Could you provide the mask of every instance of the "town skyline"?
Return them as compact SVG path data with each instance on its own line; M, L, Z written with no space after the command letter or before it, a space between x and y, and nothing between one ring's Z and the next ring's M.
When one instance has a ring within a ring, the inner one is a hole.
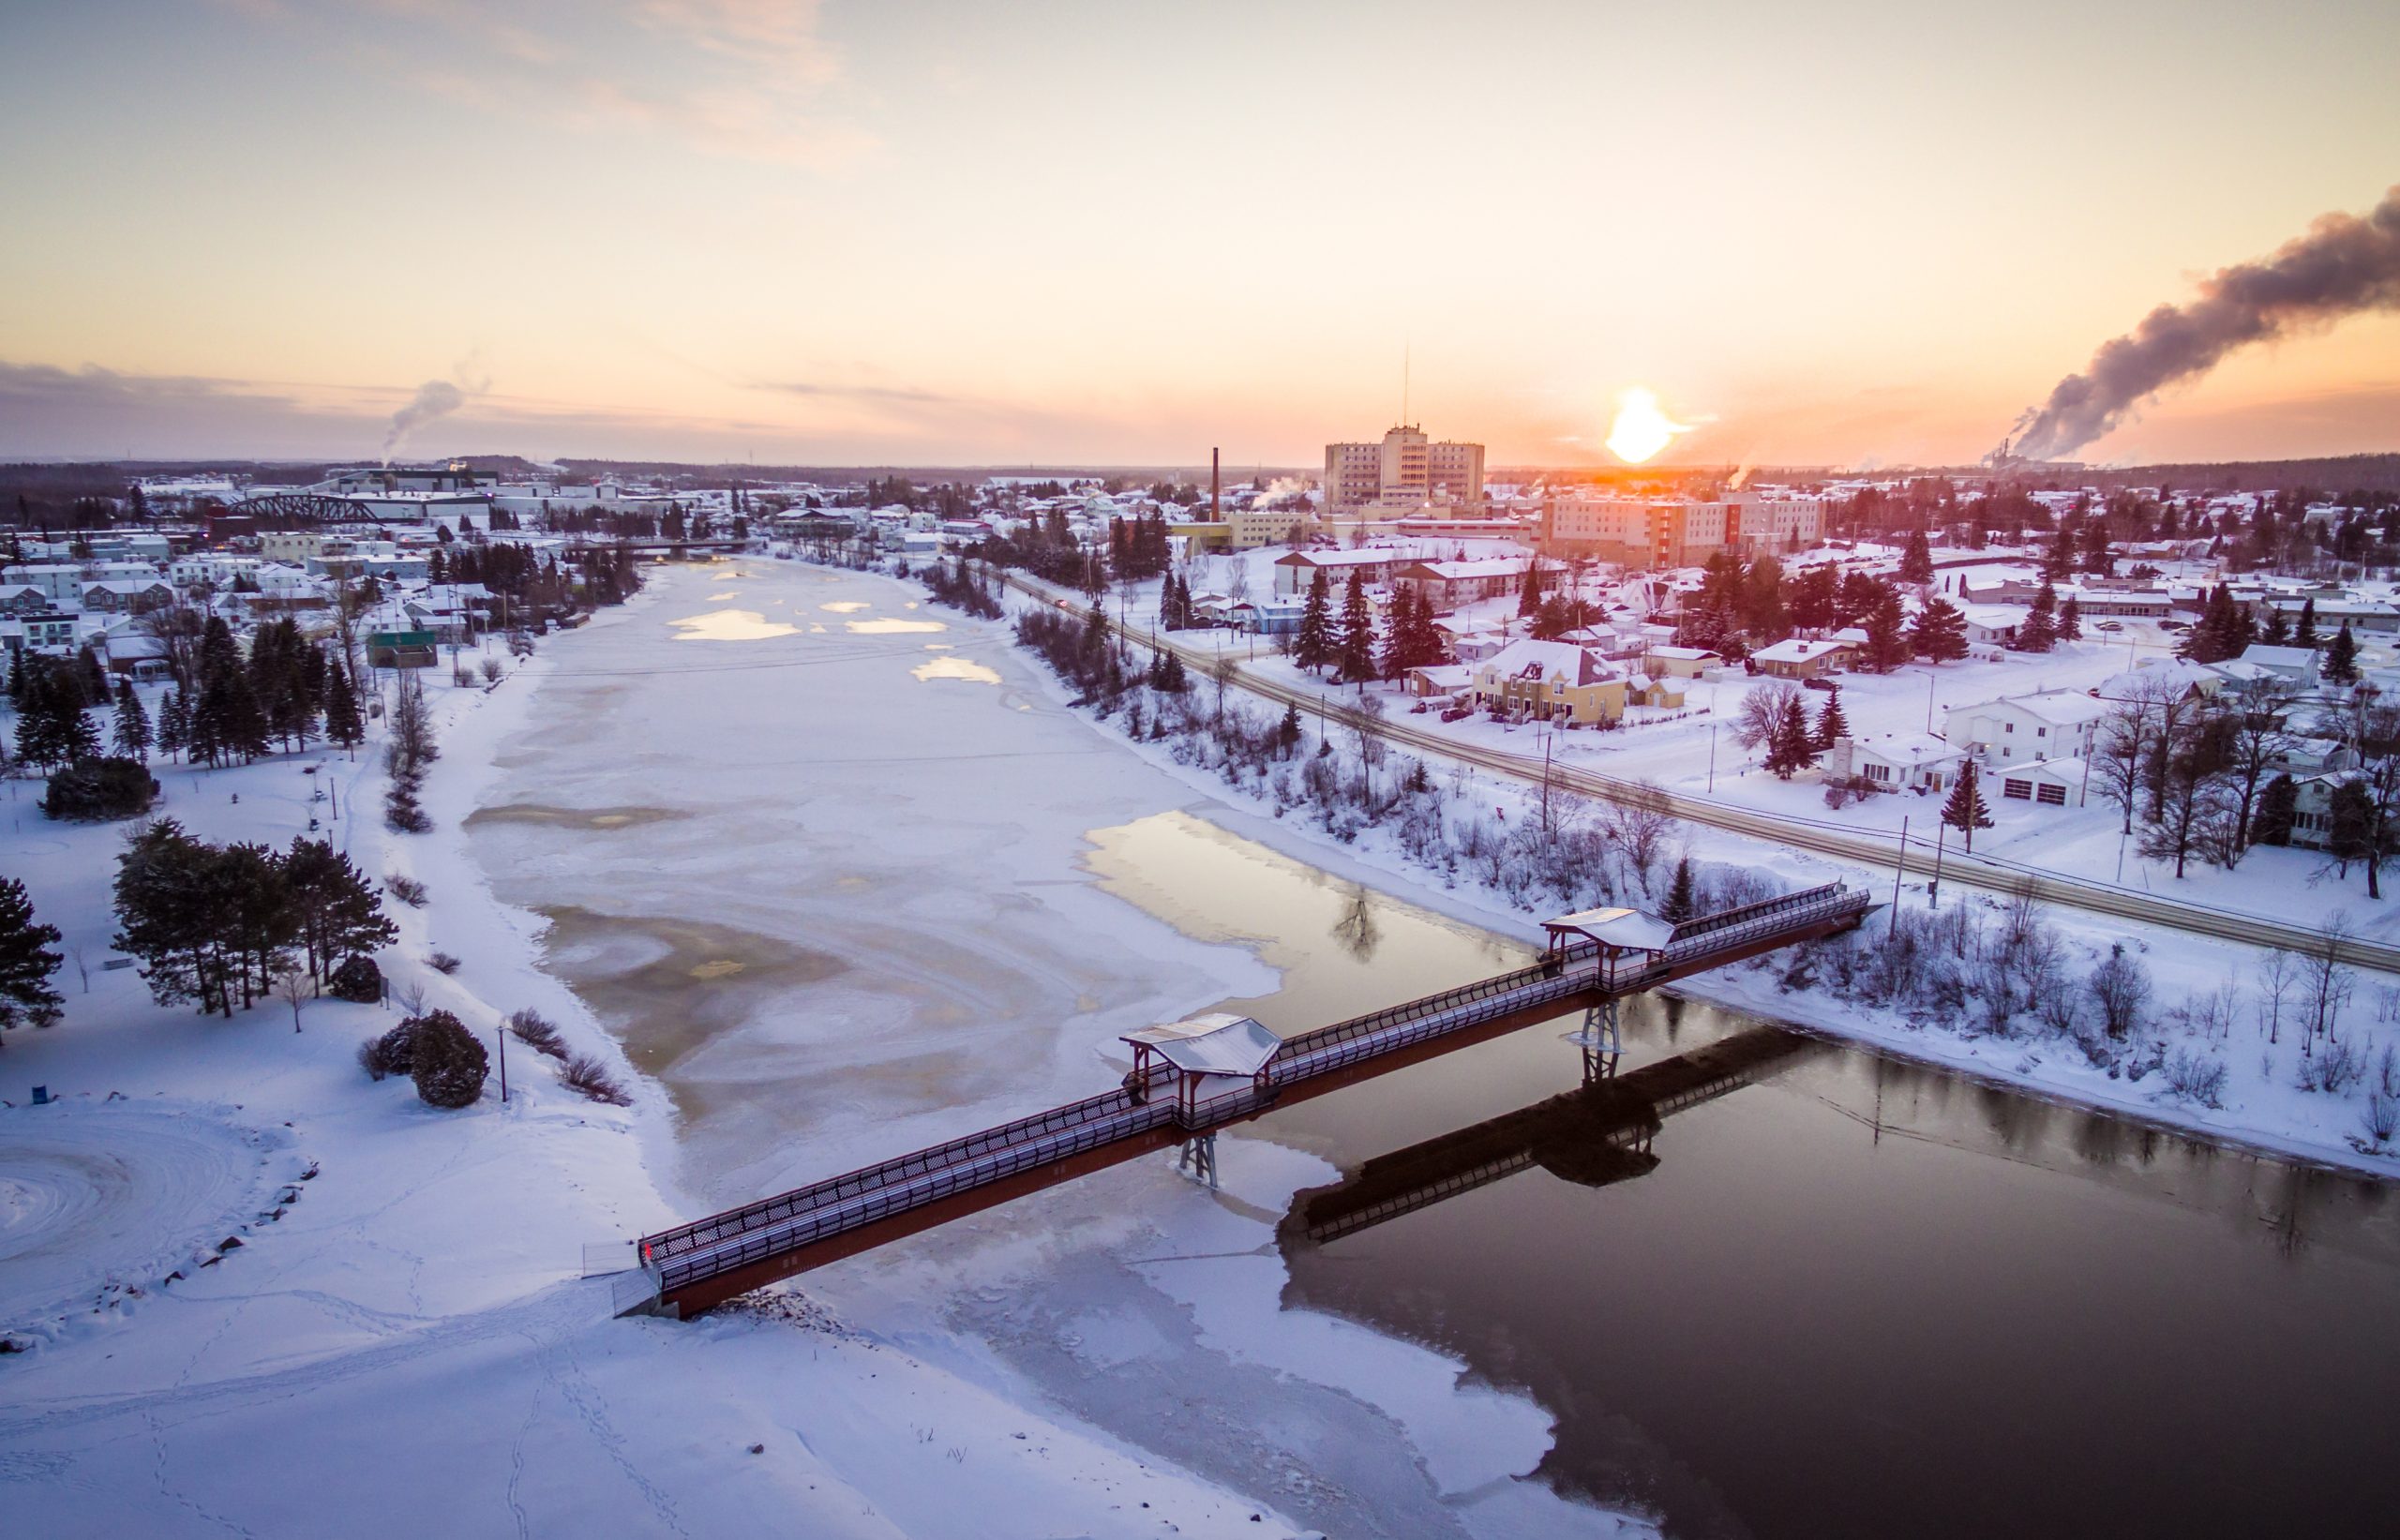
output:
M1405 418L1488 444L1493 464L1604 465L1612 403L1640 387L1689 428L1658 464L1972 464L2098 346L2227 266L2268 255L2330 213L2364 214L2392 184L2400 112L2372 62L2400 51L2400 19L2365 6L2172 24L2163 7L2031 7L2000 33L1866 3L1820 18L1727 5L1701 52L1683 27L1627 7L1216 9L1205 16L1063 6L1028 20L942 6L883 8L680 0L587 7L215 0L114 11L44 7L0 22L0 67L22 150L0 172L12 205L75 237L0 251L0 455L374 459L396 417L431 390L442 404L398 450L797 463L1185 463L1209 443L1238 464L1310 465L1319 445ZM2357 313L2232 355L2077 456L2095 463L2289 457L2400 448L2400 318Z

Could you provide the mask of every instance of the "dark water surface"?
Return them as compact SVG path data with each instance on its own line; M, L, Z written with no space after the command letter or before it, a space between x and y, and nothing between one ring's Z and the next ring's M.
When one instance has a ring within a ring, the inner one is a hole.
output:
M2400 1383L2400 1218L2389 1186L2221 1148L1808 1038L1697 1004L1649 998L1628 1008L1617 1086L1586 1090L1566 1019L1271 1114L1246 1132L1313 1149L1343 1170L1344 1181L1298 1197L1282 1231L1293 1305L1326 1309L1459 1354L1490 1381L1525 1389L1560 1420L1542 1475L1564 1491L1661 1515L1672 1535L2361 1535L2400 1533L2392 1471ZM1102 832L1092 865L1113 890L1199 935L1253 938L1287 974L1278 995L1238 1005L1288 1032L1508 966L1522 948L1358 889L1192 820L1172 815ZM1691 1104L1661 1108L1645 1092L1662 1089ZM1710 1079L1716 1057L1749 1068Z

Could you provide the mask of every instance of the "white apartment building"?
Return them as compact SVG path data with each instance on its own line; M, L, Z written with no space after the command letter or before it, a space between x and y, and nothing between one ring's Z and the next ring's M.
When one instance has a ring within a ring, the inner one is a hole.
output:
M2062 690L1997 700L1980 705L1951 708L1947 712L1943 737L1988 767L2089 757L2094 749L2098 725L2110 710L2108 702L2078 692Z
M1484 446L1475 443L1432 440L1417 426L1393 426L1380 441L1332 443L1327 445L1325 480L1326 510L1329 515L1360 514L1373 507L1388 511L1416 510L1430 503L1478 504L1483 500Z

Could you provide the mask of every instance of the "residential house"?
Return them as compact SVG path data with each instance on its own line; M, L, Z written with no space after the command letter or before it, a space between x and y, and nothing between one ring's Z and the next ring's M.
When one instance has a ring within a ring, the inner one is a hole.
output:
M2254 643L2246 648L2238 661L2245 665L2259 668L2304 690L2314 691L2319 683L2319 654L2314 648Z
M1967 751L1928 733L1894 731L1865 739L1838 737L1824 762L1823 779L1829 784L1844 784L1875 791L1937 793L1942 791L1968 756Z
M1613 722L1621 718L1628 703L1628 681L1626 675L1589 650L1560 642L1522 638L1472 666L1478 704L1501 711L1521 712L1538 719L1584 725Z
M1407 669L1401 681L1406 693L1418 698L1460 694L1472 689L1474 669L1465 664L1421 665Z
M1656 678L1688 680L1702 677L1707 670L1723 663L1721 656L1712 650L1688 647L1650 645L1642 654L1642 670Z
M2005 647L2013 642L2017 630L2030 612L2030 606L2011 604L1969 604L1958 606L1964 618L1966 638L1971 646Z
M1811 638L1791 637L1752 653L1751 657L1762 672L1779 679L1804 679L1821 677L1853 665L1857 654L1853 643L1832 637Z
M2108 701L2076 692L2060 690L2001 699L1976 706L1949 708L1943 736L1988 768L2003 764L2032 764L2057 758L2088 756L2093 752L2098 724L2111 710Z
M113 614L136 614L172 605L175 597L173 589L164 580L154 576L146 579L112 579L89 583L82 587L81 601L85 611Z
M1485 560L1407 563L1391 575L1394 587L1414 589L1418 596L1442 610L1517 591L1531 558L1510 557Z
M1388 549L1366 548L1350 550L1296 551L1278 559L1274 564L1278 595L1307 594L1318 571L1326 574L1328 590L1338 597L1354 573L1361 575L1368 584L1384 583L1402 568L1414 563L1414 557Z

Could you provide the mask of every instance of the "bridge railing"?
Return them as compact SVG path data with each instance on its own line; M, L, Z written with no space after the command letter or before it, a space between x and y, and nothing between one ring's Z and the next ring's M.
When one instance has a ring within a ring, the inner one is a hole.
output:
M1302 1054L1315 1053L1341 1041L1374 1035L1389 1028L1560 977L1577 962L1589 960L1598 950L1593 943L1580 942L1568 949L1560 961L1548 961L1286 1038L1269 1065L1270 1076L1281 1062Z
M973 1159L997 1148L1079 1127L1138 1103L1128 1089L1120 1088L788 1191L695 1222L641 1237L636 1251L641 1260L657 1263L764 1225L774 1223L961 1160ZM1154 1071L1149 1081L1153 1088L1164 1079L1163 1071Z
M1163 1099L1136 1103L1123 1097L1118 1111L1014 1144L933 1167L907 1179L892 1181L777 1221L762 1223L714 1243L653 1264L661 1293L697 1282L999 1180L1143 1133L1176 1119L1175 1106Z

